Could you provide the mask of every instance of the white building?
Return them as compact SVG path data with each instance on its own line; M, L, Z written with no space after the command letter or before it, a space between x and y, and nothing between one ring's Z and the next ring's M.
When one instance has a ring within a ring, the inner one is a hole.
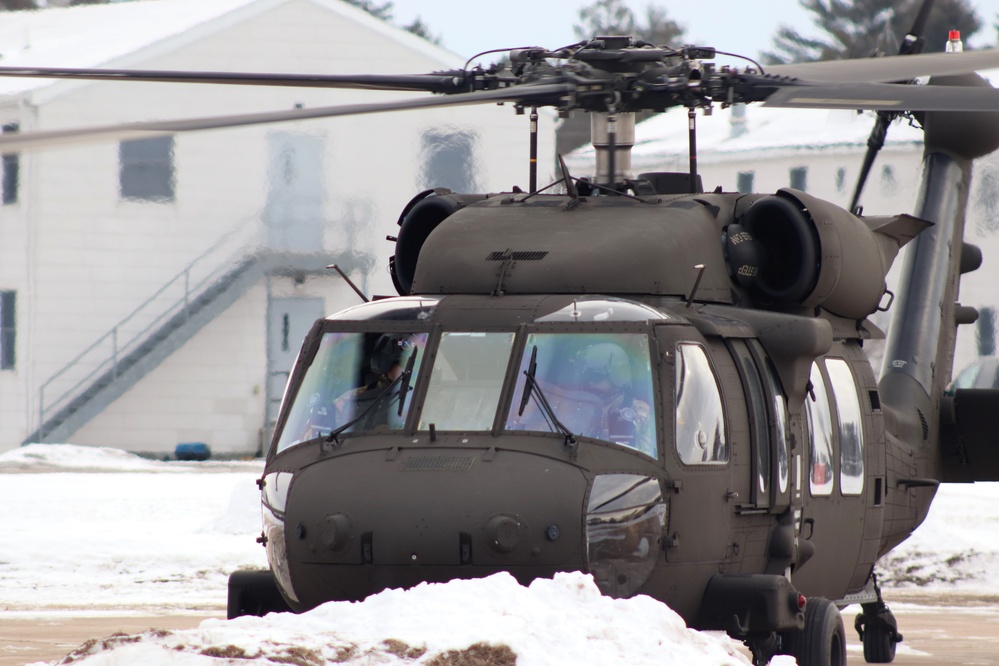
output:
M794 110L750 105L721 109L716 107L711 116L697 115L698 169L707 192L720 185L725 191L773 192L782 187L795 187L845 207L849 206L874 120L874 114L840 110ZM995 287L999 267L999 155L993 154L976 162L968 213L966 241L980 246L983 252L982 268L961 278L961 304L978 308L980 315L977 325L960 327L954 367L955 373L981 355L996 355L995 331L999 292ZM884 215L913 212L921 170L923 143L923 131L899 119L889 129L886 143L874 164L860 200L865 214ZM687 110L675 109L638 124L632 156L633 172L689 171ZM580 149L566 160L573 176L587 175L593 159L592 149ZM891 316L878 312L873 320L885 329ZM894 263L896 271L903 263L900 255ZM870 344L875 357L878 353L878 344Z
M139 142L113 142L38 150L3 157L0 178L0 452L30 439L108 445L144 452L169 453L181 442L206 442L215 453L252 454L260 449L302 337L316 317L358 303L358 296L324 266L339 263L367 294L395 294L386 267L393 246L385 241L408 199L434 185L473 191L507 190L528 180L528 122L509 107L485 106L384 114L185 134ZM464 59L337 0L159 0L0 14L0 65L311 73L421 73L462 67ZM6 131L33 131L144 120L208 116L400 99L408 93L266 87L0 79L0 123ZM551 165L554 142L552 115L542 117L541 162Z

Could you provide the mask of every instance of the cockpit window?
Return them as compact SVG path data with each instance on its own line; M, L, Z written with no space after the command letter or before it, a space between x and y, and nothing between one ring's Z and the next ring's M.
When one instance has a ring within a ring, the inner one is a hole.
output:
M532 333L528 337L516 378L516 389L506 423L506 429L558 432L561 424L570 434L605 440L633 449L651 457L657 456L651 359L647 334L634 333Z
M297 443L325 435L342 428L344 432L385 429L394 430L403 428L411 402L412 388L426 350L427 333L367 332L330 332L325 334L295 396L277 443L278 452Z
M696 344L678 344L676 356L675 398L676 413L675 428L676 449L682 461L687 464L723 464L729 460L729 454L721 395L716 377L703 347Z
M485 333L481 332L447 332L442 335L435 358L419 426L422 431L432 424L436 430L492 430L514 339L514 332Z

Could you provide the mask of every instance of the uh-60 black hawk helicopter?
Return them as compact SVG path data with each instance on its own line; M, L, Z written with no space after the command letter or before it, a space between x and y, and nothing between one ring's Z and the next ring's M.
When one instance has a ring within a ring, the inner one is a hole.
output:
M0 69L3 75L434 91L444 97L212 119L151 123L0 138L0 151L88 136L182 131L290 119L510 101L519 112L543 106L591 112L598 166L592 178L573 178L562 165L560 195L537 189L534 154L529 189L489 194L422 191L403 211L390 269L400 296L357 305L314 323L291 374L261 480L268 572L236 571L229 581L229 616L310 608L330 600L358 600L386 588L509 572L523 583L569 569L590 572L603 592L619 598L642 593L666 602L695 628L723 630L748 644L758 665L783 652L810 666L845 663L845 633L838 606L863 604L856 623L868 662L891 662L901 636L873 575L876 562L922 523L940 481L999 480L999 458L991 425L999 393L985 390L942 391L951 374L956 327L977 315L957 302L960 275L978 268L982 253L962 239L972 160L999 148L999 93L969 71L999 65L999 51L919 55L924 8L899 57L740 69L713 66L710 47L668 48L625 37L600 37L552 51L537 47L511 50L506 65L406 76L277 75L103 70ZM892 116L912 111L925 129L925 158L914 215L866 217L792 188L762 195L701 190L692 142L690 173L630 174L635 111L687 107L692 128L695 110L748 102L784 107L873 109L879 113L865 172ZM865 355L864 342L884 336L867 317L890 306L893 315L879 378ZM886 275L900 247L910 241L897 291L886 290ZM928 74L929 85L905 85Z

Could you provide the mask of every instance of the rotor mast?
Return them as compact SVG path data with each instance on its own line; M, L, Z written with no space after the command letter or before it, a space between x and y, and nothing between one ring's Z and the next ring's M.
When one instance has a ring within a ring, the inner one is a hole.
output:
M595 151L596 172L593 180L598 184L613 188L615 185L634 178L632 171L631 152L635 139L635 113L631 112L610 113L606 112L592 112L591 117L591 141Z

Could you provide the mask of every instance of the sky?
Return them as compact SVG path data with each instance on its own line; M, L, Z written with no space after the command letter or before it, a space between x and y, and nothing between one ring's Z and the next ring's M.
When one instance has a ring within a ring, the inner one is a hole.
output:
M591 4L590 0L506 0L501 3L482 0L468 0L459 4L451 0L394 0L395 22L405 24L420 16L432 33L442 37L444 46L466 58L486 49L536 45L554 49L578 41L573 30L580 8ZM681 2L659 0L656 4L666 9L669 17L683 25L690 42L753 57L770 48L779 24L787 23L806 35L812 32L811 14L802 8L799 0L701 0ZM990 28L999 13L999 0L971 0L986 26L981 32L994 42L994 31ZM649 3L644 0L626 0L626 4L640 17Z
M166 614L224 614L227 574L238 568L265 568L264 550L254 539L260 534L259 496L255 483L262 471L261 461L189 463L149 461L115 449L33 444L0 454L0 505L5 509L0 537L0 603L5 618L45 619L128 615L151 618ZM302 615L282 614L226 620L211 616L189 630L153 631L95 643L75 654L76 666L210 666L290 663L289 656L316 655L347 666L370 664L418 666L449 650L463 650L479 642L508 646L516 653L518 666L604 666L612 663L744 666L750 663L734 641L716 632L690 631L670 608L645 596L618 601L600 595L590 576L570 572L523 587L508 575L382 592L360 603L330 602ZM890 599L893 587L916 587L931 593L970 591L980 594L999 594L999 483L943 485L927 519L914 535L879 564L880 580ZM863 657L849 628L851 662ZM933 657L901 643L898 653ZM791 657L776 657L771 666L793 666ZM844 624L851 628L854 606L844 612ZM244 656L233 661L216 655Z

